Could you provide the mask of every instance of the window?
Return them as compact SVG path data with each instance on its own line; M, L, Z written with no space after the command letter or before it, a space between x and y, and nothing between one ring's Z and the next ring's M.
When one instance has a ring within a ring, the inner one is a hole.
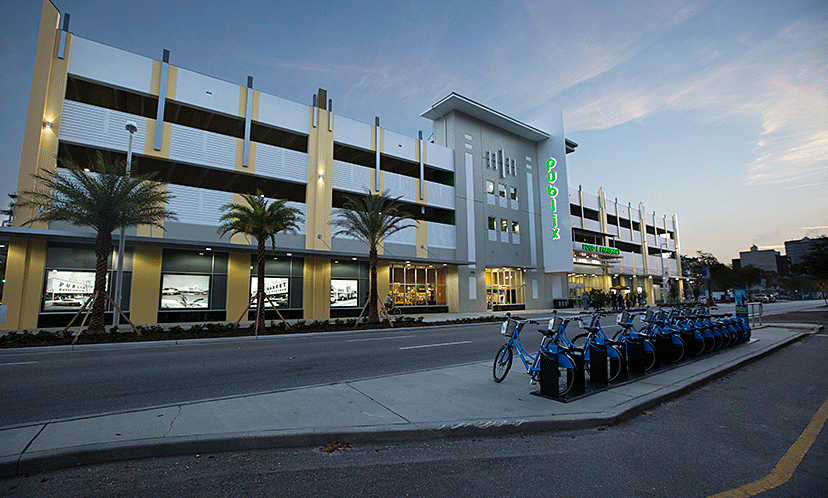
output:
M499 196L505 198L506 196L506 186L502 184L498 184L499 194Z
M512 186L509 187L510 199L517 201L518 199L517 188L515 187L510 187Z
M512 224L512 232L515 234L519 234L519 222L515 221L513 221Z
M487 180L486 183L486 192L489 194L494 194L495 192L494 182Z
M392 265L390 277L392 300L397 306L425 306L446 305L447 298L446 274L448 270L444 267L422 266L412 265L402 266Z
M161 309L190 308L208 308L209 302L210 280L210 275L163 274L162 276Z
M264 280L265 294L266 296L264 304L265 308L273 308L274 305L278 307L287 307L289 294L289 279L280 277L268 277L266 276ZM257 293L258 279L257 275L251 278L250 300L251 298L251 309L255 309L258 305L257 300L252 299Z
M335 307L353 307L358 306L358 280L331 279L331 285L330 306Z
M488 217L488 230L496 230L496 218L494 217Z
M508 221L504 219L501 219L501 232L508 232Z

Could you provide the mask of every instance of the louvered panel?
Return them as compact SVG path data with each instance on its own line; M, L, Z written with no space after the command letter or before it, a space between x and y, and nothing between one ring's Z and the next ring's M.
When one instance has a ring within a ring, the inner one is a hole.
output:
M306 233L307 207L306 203L301 203L289 201L285 205L298 209L301 213L303 218L302 222L298 223L297 233L302 234Z
M64 142L91 146L97 148L126 152L129 144L129 134L125 129L125 124L130 121L136 122L139 128L133 135L133 151L142 151L144 146L145 128L145 118L78 102L65 100L60 123L60 140Z
M433 206L451 209L455 209L455 191L454 187L432 182L427 182L427 193L428 203ZM494 201L494 197L493 195L491 200ZM489 196L487 193L487 202Z
M233 193L227 192L215 191L180 185L169 184L166 191L173 196L168 205L170 210L176 213L180 222L199 225L218 226L221 214L220 207L233 201Z
M408 227L393 234L386 239L386 242L404 245L416 245L416 227L412 225Z
M235 170L237 138L215 133L205 132L205 137L204 141L206 158L205 156L204 164L227 170Z
M309 160L307 153L287 149L283 149L283 156L284 160L283 163L282 178L293 181L305 184L307 184Z
M335 221L341 218L341 214L344 209L338 208L332 208L332 219ZM347 233L341 234L337 234L335 238L348 239L355 239L357 238L352 236ZM332 233L336 233L341 228L334 226L332 228Z
M204 164L205 155L204 138L205 131L173 124L171 126L170 153L170 160L177 161L193 164Z
M452 249L456 249L456 235L454 226L435 222L428 222L428 239L430 247Z
M255 171L257 176L264 176L278 178L283 171L283 167L284 149L274 146L261 143L256 143Z

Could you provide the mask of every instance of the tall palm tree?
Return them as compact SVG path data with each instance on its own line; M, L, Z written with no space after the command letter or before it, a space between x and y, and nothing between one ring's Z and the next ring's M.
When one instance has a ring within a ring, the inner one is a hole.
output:
M18 206L34 208L39 213L28 221L49 222L67 222L73 225L91 227L96 231L95 253L96 259L94 292L96 297L91 312L89 331L93 333L105 333L105 299L101 298L106 292L107 263L112 251L112 231L122 227L127 228L139 225L151 225L163 228L164 219L177 219L174 213L167 210L166 205L171 197L161 183L152 180L153 173L129 177L124 174L126 163L124 159L97 151L91 164L96 173L89 173L71 161L57 160L65 170L65 174L58 170L32 175L41 182L38 190L22 192Z
M340 229L333 236L346 234L355 237L368 245L369 251L370 284L368 318L370 323L379 323L377 304L378 297L377 288L377 271L378 253L377 248L381 241L390 235L411 226L406 220L412 220L413 216L403 209L403 204L399 201L400 197L393 198L389 196L389 191L385 190L382 194L376 194L369 192L361 196L345 196L346 201L339 217L333 220L332 224Z
M304 219L299 209L285 205L287 200L277 200L271 203L257 190L257 195L241 194L247 204L229 203L219 207L224 213L220 218L221 224L218 229L218 233L222 236L228 233L252 236L257 240L257 307L256 330L264 329L265 323L264 305L265 287L265 241L269 238L275 251L275 235L280 232L295 233Z

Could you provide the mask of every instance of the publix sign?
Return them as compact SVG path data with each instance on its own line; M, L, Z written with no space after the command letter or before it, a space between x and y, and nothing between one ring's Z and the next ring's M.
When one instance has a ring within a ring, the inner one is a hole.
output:
M588 252L592 252L606 254L616 255L620 255L621 253L619 249L608 247L589 244L583 243L581 246L581 250Z
M547 160L547 172L549 185L548 186L548 194L550 198L552 220L551 239L556 240L560 238L557 216L556 212L557 208L556 203L556 197L558 194L558 188L554 185L557 179L557 173L553 171L556 165L556 161L553 157Z

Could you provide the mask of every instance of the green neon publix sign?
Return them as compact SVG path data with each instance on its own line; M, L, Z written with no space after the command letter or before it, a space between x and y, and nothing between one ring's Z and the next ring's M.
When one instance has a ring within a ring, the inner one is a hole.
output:
M552 220L551 238L554 240L560 239L556 210L556 197L558 194L558 189L554 185L557 179L557 173L553 171L556 165L556 161L553 157L547 160L548 188L548 193L551 202Z
M582 251L601 253L605 254L620 255L621 253L619 249L602 246L593 245L584 243L582 246Z

